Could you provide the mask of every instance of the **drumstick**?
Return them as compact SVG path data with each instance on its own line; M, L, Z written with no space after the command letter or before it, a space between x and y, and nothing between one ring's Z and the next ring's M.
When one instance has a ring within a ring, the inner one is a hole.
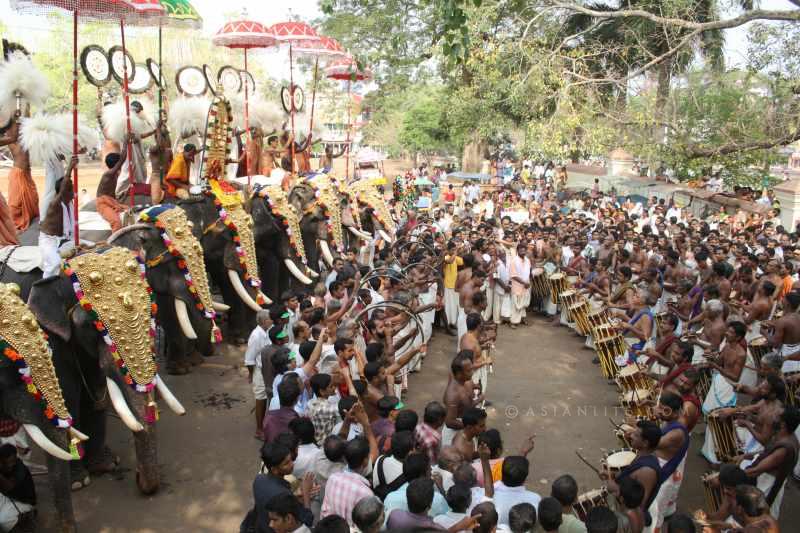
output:
M617 424L611 417L608 417L609 420L614 427L618 430L622 429L622 425L621 424Z
M585 464L591 469L599 476L600 476L600 471L593 465L580 454L578 450L575 450L575 453L581 461Z

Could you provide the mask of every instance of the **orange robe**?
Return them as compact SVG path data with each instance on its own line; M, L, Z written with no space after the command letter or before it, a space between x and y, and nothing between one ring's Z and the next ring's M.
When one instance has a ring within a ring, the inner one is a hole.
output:
M179 188L175 183L180 183L185 185L189 185L189 166L186 161L185 157L183 153L179 153L174 156L169 169L166 174L164 179L166 188L165 194L165 198L177 198L177 191Z
M112 197L107 195L102 195L96 198L96 210L101 216L105 220L111 225L112 233L122 228L120 214L126 210L126 206L125 206Z
M32 220L39 216L39 202L37 189L31 175L30 169L24 170L13 166L9 174L9 205L11 216L17 231L23 232L29 227Z
M10 211L5 199L0 192L0 246L15 245L19 245L16 229L11 217Z

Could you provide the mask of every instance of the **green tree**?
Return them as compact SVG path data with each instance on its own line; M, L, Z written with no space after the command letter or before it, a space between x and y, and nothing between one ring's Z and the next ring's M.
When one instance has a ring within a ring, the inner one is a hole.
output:
M430 88L424 93L415 98L404 114L398 140L401 146L411 154L416 165L418 157L422 156L429 162L431 156L446 151L450 146L450 138L446 122L444 93L438 88Z

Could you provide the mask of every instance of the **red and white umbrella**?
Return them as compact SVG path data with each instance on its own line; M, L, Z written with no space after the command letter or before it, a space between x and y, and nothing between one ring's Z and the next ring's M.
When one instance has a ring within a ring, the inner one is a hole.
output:
M354 81L364 81L372 78L372 72L367 68L360 68L355 60L352 56L347 56L328 65L325 69L325 74L327 78L343 81L347 81L348 102L347 107L348 120L346 138L346 178L349 178L349 165L350 143L351 121L351 83Z
M325 36L320 36L319 40L307 41L300 41L294 48L294 53L308 57L313 57L315 61L313 78L312 101L309 126L309 134L313 131L316 91L318 80L318 69L320 59L333 60L346 57L347 53L338 41L332 38Z
M253 48L269 48L277 45L278 41L271 29L259 22L247 19L244 12L242 18L227 23L216 33L212 39L213 44L233 48L243 49L244 55L244 70L249 74L248 68L247 51ZM245 75L244 84L245 97L244 102L245 128L248 135L250 134L249 122L248 85L249 75ZM248 170L248 187L250 184L250 175Z
M292 174L295 170L295 148L294 98L295 87L293 81L293 49L296 44L306 49L313 43L320 41L321 38L313 27L301 21L288 21L274 24L270 28L280 43L285 43L289 45L290 77L290 99L292 103L290 114L291 121L292 141L290 150L291 156Z
M35 14L47 14L53 11L67 11L73 14L73 153L78 154L78 19L105 20L119 21L120 26L123 57L126 57L124 23L139 25L157 25L167 13L158 0L11 0L12 7L19 12ZM76 166L73 170L74 204L75 218L74 225L75 243L79 245L78 206L78 170ZM123 68L123 86L128 132L130 132L130 123L127 68ZM128 154L129 176L132 176L131 168L132 162L130 142L127 146ZM133 184L131 184L131 194L133 191Z

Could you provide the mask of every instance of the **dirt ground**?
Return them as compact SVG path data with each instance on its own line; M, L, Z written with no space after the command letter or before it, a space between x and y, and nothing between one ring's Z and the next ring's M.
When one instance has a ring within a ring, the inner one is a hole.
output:
M89 487L73 494L74 507L80 530L105 533L196 532L234 532L252 503L251 484L259 464L259 442L253 438L253 400L242 363L243 351L223 344L220 355L212 357L186 377L163 376L187 410L187 416L179 417L164 409L158 422L162 488L154 497L143 497L137 492L131 467L134 463L132 437L116 417L109 416L109 444L122 458L122 472L95 479ZM582 339L563 327L553 327L537 317L529 327L515 330L501 328L487 394L493 404L489 409L489 426L501 429L507 454L515 453L529 433L537 436L528 488L547 495L551 481L563 473L571 473L578 481L581 492L600 487L600 480L575 456L575 449L596 465L606 451L619 448L608 418L620 419L616 388L607 384L591 361L594 352L584 349ZM434 338L421 372L411 376L407 404L419 412L429 400L441 400L455 339L439 333ZM703 493L699 477L707 468L697 453L702 442L702 426L695 431L679 507L683 512L703 507ZM786 530L800 519L797 486L792 483L787 490L781 521ZM50 499L44 478L37 478L43 532L52 531Z

